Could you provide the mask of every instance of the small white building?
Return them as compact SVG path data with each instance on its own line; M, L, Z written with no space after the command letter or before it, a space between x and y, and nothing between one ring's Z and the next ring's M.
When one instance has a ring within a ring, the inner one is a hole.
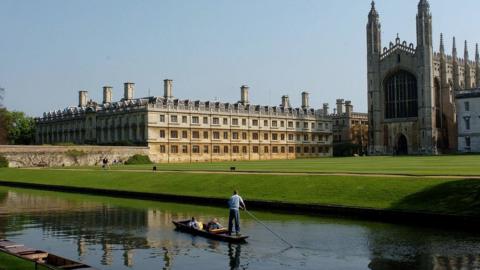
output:
M457 120L458 126L458 152L480 152L480 88L477 89L458 91L456 95Z

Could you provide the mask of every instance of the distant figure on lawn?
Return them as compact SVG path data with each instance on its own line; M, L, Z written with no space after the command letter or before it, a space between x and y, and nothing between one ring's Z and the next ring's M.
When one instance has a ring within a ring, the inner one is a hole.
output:
M108 167L108 159L105 157L102 161L103 165L101 166L105 169L108 169L109 165Z
M235 190L232 197L230 198L229 203L229 217L228 234L231 235L232 233L233 221L235 221L235 231L237 235L240 235L240 217L239 210L241 209L246 210L246 207L242 197L239 196L237 191Z

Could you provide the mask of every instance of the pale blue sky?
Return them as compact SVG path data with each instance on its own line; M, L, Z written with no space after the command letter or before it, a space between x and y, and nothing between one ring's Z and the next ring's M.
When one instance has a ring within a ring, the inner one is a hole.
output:
M26 111L30 115L39 116L42 112L78 104L78 90L86 89L94 100L101 101L101 86L108 85L114 86L114 100L121 99L124 81L136 82L136 97L147 96L149 88L152 95L162 95L164 78L174 79L174 96L181 98L234 102L239 99L239 88L243 83L251 86L250 97L252 103L278 105L282 94L289 94L293 106L300 104L300 92L305 90L311 92L311 104L318 108L327 101L332 109L336 98L352 99L356 111L366 111L366 73L365 28L371 0L145 0L141 1L121 0L0 0L0 85L7 90L5 103L9 109ZM437 48L440 31L444 33L447 45L447 50L451 51L451 37L456 34L461 52L465 38L470 41L470 55L474 56L474 43L480 39L478 30L480 5L479 0L430 0L434 25L435 44ZM401 38L415 43L415 18L418 0L377 0L377 7L381 17L384 47L399 33Z

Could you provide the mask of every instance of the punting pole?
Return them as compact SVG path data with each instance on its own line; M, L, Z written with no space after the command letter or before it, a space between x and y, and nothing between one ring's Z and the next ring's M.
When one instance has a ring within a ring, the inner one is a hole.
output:
M295 247L279 235L276 233L260 220L254 215L250 212L245 209L245 212L248 214L256 221L260 224L262 225L269 231L273 234L279 239L286 244L289 245L290 248L294 248Z

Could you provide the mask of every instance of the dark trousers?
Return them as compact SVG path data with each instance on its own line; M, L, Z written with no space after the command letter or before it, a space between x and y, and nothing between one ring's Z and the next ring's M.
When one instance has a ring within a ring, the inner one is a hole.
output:
M239 210L234 209L230 209L229 214L229 222L228 229L229 233L232 233L233 221L234 219L235 223L235 229L236 233L239 233L240 231L240 219Z

